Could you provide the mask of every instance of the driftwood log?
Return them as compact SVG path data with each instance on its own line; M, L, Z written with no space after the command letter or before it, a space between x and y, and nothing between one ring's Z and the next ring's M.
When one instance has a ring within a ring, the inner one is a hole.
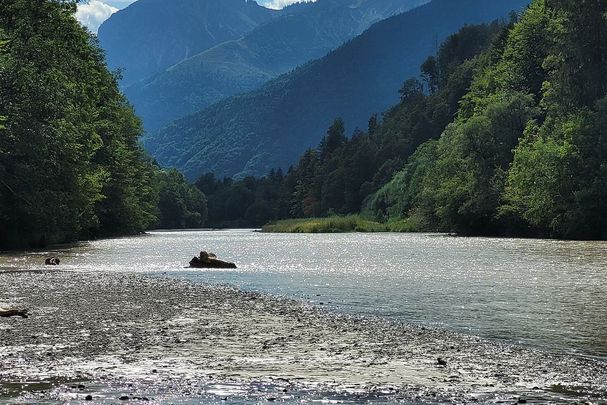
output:
M26 309L6 309L0 308L0 317L10 317L19 316L23 318L28 318L28 310Z

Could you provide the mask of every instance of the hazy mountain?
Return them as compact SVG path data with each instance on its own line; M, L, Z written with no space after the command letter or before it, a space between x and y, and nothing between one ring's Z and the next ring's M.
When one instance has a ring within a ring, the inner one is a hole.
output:
M314 3L301 4L283 9L280 17L260 26L242 38L224 43L184 61L155 76L126 89L127 96L144 122L146 129L155 130L173 120L195 112L229 96L255 89L271 79L311 60L321 57L362 32L374 23L427 2L427 0L319 0Z
M481 23L508 16L511 10L520 10L528 4L528 0L434 0L429 4L376 24L363 34L325 57L272 81L256 91L229 98L202 111L173 123L161 131L147 137L146 146L162 165L174 166L184 171L189 178L194 178L202 173L212 171L219 175L236 175L263 174L273 167L287 167L307 148L316 145L332 121L337 117L343 117L351 130L354 126L365 127L370 114L384 110L398 100L398 90L405 79L418 74L419 67L426 57L436 51L437 44L466 24Z
M255 1L235 0L140 0L117 12L101 25L98 35L102 48L106 51L108 64L111 69L123 68L123 85L127 85L148 77L172 65L223 42L239 38L244 34L276 15L279 12L259 6Z

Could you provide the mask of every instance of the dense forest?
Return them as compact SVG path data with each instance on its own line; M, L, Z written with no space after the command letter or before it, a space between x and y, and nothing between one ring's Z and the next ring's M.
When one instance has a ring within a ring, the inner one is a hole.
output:
M377 214L407 217L424 229L441 229L466 234L510 234L566 238L603 239L607 237L607 125L607 41L607 3L601 0L535 0L519 22L513 26L504 40L498 42L488 51L468 93L463 98L457 116L438 140L424 144L408 162L406 167L375 198L371 204Z
M607 3L600 0L575 1L569 0L534 0L526 12L506 26L498 24L466 27L445 42L436 56L430 58L422 65L420 78L408 79L400 90L401 102L382 117L371 116L368 130L346 137L342 120L335 121L318 147L307 151L286 174L276 171L261 179L226 180L218 181L208 174L196 183L208 195L210 220L217 223L258 225L268 219L322 216L363 212L380 221L403 221L406 229L453 232L464 235L511 235L590 239L607 238L607 40ZM240 201L234 210L225 210L220 200Z
M106 69L104 57L94 37L75 20L76 2L52 0L0 0L0 164L0 248L15 248L44 245L91 237L138 233L152 226L201 226L206 214L206 199L179 174L160 170L140 147L141 124L117 87L117 76Z
M139 233L150 228L240 227L257 226L278 219L360 214L380 222L399 223L402 230L454 232L463 235L507 235L589 239L607 239L607 4L600 0L556 0L534 0L526 11L505 21L466 26L450 37L421 66L421 74L402 83L399 103L381 115L371 115L366 129L347 133L347 123L338 117L327 130L318 147L308 149L289 170L273 169L265 177L219 178L209 172L190 185L179 171L160 168L139 146L143 126L118 88L119 75L108 70L96 39L74 20L75 1L43 0L0 0L0 141L0 249L39 246L88 238Z

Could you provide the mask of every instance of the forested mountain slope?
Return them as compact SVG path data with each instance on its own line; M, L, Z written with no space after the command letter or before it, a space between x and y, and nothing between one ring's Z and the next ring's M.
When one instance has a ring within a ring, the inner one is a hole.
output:
M126 89L126 95L133 104L148 131L157 130L169 122L200 110L229 96L255 89L269 80L302 64L322 56L359 34L376 22L424 3L429 0L319 0L315 2L288 7L280 12L281 16L262 25L240 39L228 41L188 59ZM165 35L173 35L168 30ZM134 63L138 59L134 53Z
M295 165L287 171L273 170L262 178L247 177L241 180L217 179L211 172L202 176L195 182L208 198L210 225L218 227L259 227L272 220L288 218L321 217L334 214L345 215L358 213L372 195L393 178L394 173L401 169L417 147L430 139L438 139L459 108L459 102L469 89L474 73L487 57L483 52L491 46L502 41L509 26L503 23L493 22L489 24L467 26L448 38L441 46L437 54L428 58L421 66L423 82L414 78L406 81L401 90L401 101L385 113L382 120L376 115L370 117L367 132L358 131L348 138L342 120L335 120L317 147L306 151Z
M126 8L117 12L101 25L98 35L102 47L106 52L108 65L112 70L122 69L122 85L128 85L150 76L168 67L225 41L236 39L277 15L278 11L268 9L260 6L255 1L235 0L139 0Z
M527 0L488 1L484 0L435 0L428 4L376 24L361 35L323 58L308 64L267 84L258 90L230 98L193 115L173 123L162 130L147 137L146 147L162 165L173 166L183 170L188 178L194 178L205 172L215 172L217 176L265 174L272 168L289 166L307 148L317 144L331 122L337 117L342 117L349 129L366 126L368 118L372 113L382 111L398 101L398 90L406 78L416 75L420 64L437 49L437 44L466 24L487 22L497 18L507 18L511 10L520 11L528 4Z

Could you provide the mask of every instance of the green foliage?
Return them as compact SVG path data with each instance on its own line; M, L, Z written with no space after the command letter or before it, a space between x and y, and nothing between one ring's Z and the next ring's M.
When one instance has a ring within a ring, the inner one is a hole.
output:
M484 110L465 120L458 120L447 128L437 145L437 159L432 169L427 171L425 183L426 190L417 202L419 206L432 206L440 229L462 233L489 233L498 232L502 225L494 220L496 216L504 186L505 176L512 158L512 151L518 142L518 138L531 118L535 116L532 97L518 93L505 95L497 95L487 102ZM420 181L414 176L411 181Z
M436 144L425 145L414 154L405 168L373 198L371 208L379 216L394 217L407 216L426 230L438 229L466 234L517 234L569 238L607 238L606 174L607 80L606 72L607 4L599 0L579 2L564 0L536 0L508 33L483 55L481 68L475 75L470 91L464 96L456 120L448 126ZM433 63L428 63L426 76L432 80ZM424 153L435 149L436 155Z
M590 238L597 239L607 237L607 227L605 199L605 164L607 157L605 145L607 79L606 74L607 47L603 38L607 37L606 4L598 0L589 0L581 7L574 1L545 1L546 13L552 16L551 23L547 30L552 36L554 42L543 64L547 77L541 92L542 99L541 104L545 118L542 123L530 128L517 148L514 161L508 177L508 187L506 191L504 212L521 216L542 235L571 238Z
M0 116L5 117L0 144L0 247L37 246L91 236L141 232L156 220L156 192L152 177L155 168L147 159L137 143L142 127L118 89L115 77L105 67L103 56L94 39L74 18L76 2L52 0L0 0L0 36L4 44L0 58Z
M168 229L199 228L203 226L207 219L207 203L205 195L197 188L187 182L182 174L174 169L159 171L157 175L157 182L159 186L159 199L158 203L159 217L157 228Z
M366 211L373 214L378 220L385 221L392 221L408 216L417 201L422 198L428 199L430 196L424 195L423 179L430 174L430 170L433 169L437 154L437 142L433 140L425 143L419 147L411 157L403 170L396 173L392 180L385 185L373 195L371 199L368 201ZM430 212L427 216L431 216ZM435 222L434 219L430 222Z
M272 170L267 176L258 179L250 177L237 181L231 179L217 180L213 174L204 175L196 182L196 186L206 195L208 202L208 225L215 228L236 227L258 227L273 219L286 218L289 214L290 197L287 192L289 180L284 176L281 170L276 171Z

